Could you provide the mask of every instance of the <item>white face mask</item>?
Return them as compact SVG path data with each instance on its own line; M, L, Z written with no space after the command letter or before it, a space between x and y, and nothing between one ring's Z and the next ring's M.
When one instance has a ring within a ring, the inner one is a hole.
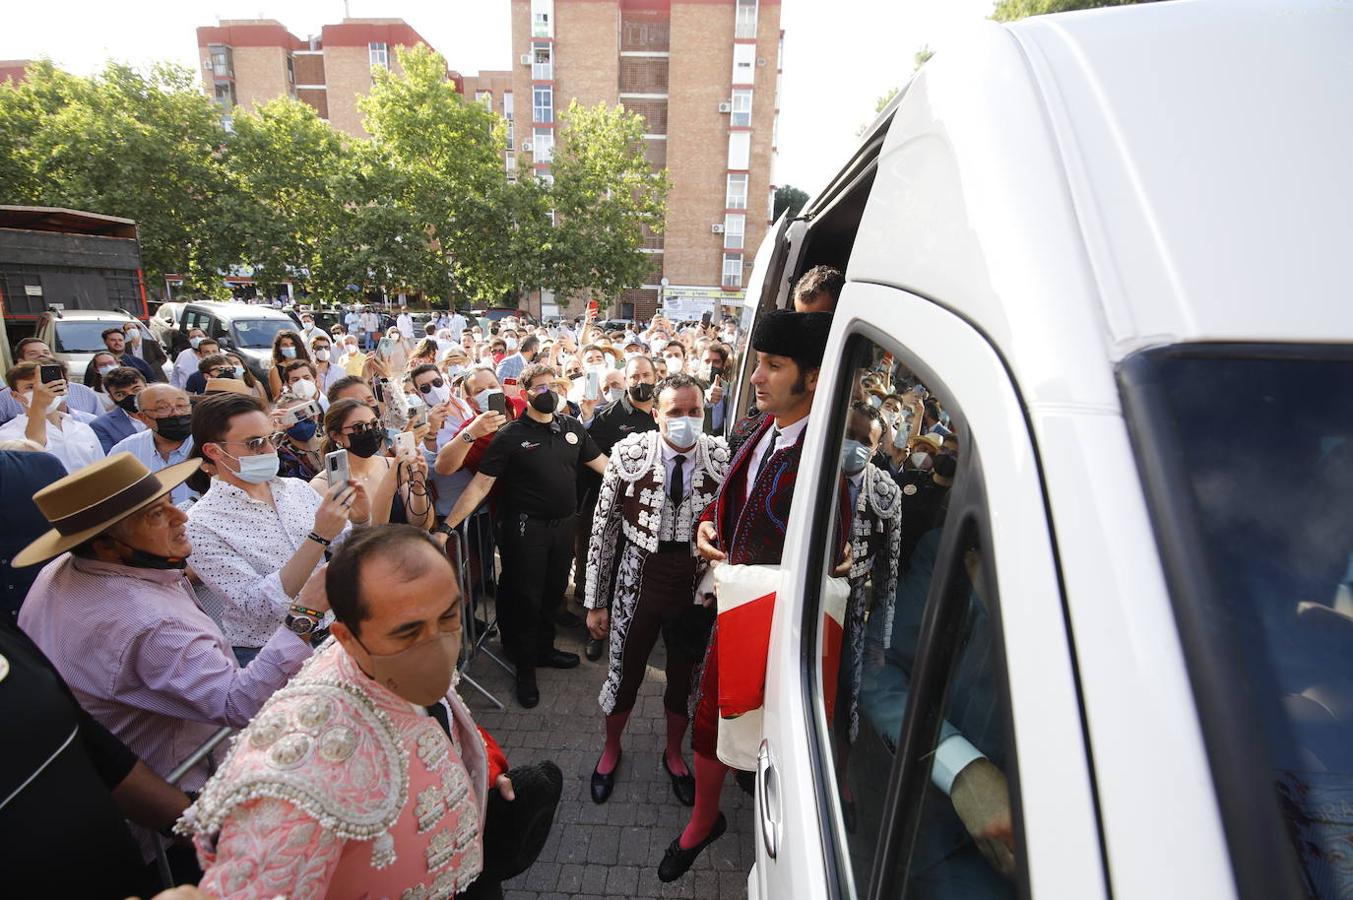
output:
M291 392L297 397L303 400L311 400L317 395L318 391L316 384L312 380L306 379L302 379L293 383L290 387Z
M64 395L58 395L53 397L46 411L49 414L57 410L58 408L65 399ZM22 393L25 408L32 408L33 391L31 389Z
M619 387L607 388L605 395L607 401L612 403L618 401L624 394L624 389Z
M327 349L316 349L314 352L314 356L317 361L326 362L330 359L330 351Z
M681 357L669 357L665 359L668 374L677 374L682 372L685 366L685 360Z
M201 336L196 336L189 339L190 346L194 349L198 348L205 338Z
M667 345L668 341L661 339L654 339L650 345L651 352L654 354L660 354L662 350Z
M665 420L666 426L665 435L672 446L681 449L691 448L695 445L702 430L704 422L703 417L674 417Z
M506 338L505 343L506 349L510 352L517 351L518 343L515 338Z
M101 377L106 377L110 372L114 370L118 366L112 365L100 367L97 371Z
M930 454L920 451L916 451L911 454L909 459L914 468L921 470L927 467L930 461Z
M474 401L476 406L480 412L488 412L490 408L489 403L489 398L493 395L502 393L501 389L494 388L483 390L474 396Z
M450 398L450 388L444 385L441 387L432 386L427 396L430 406L437 406L446 403Z

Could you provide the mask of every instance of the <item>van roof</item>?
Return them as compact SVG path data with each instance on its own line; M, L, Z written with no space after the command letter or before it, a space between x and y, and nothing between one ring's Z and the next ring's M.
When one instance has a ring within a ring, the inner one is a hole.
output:
M1353 6L1308 0L1181 0L1026 19L1008 26L986 24L930 61L910 84L896 109L847 277L898 282L886 272L906 271L907 287L952 306L985 330L1019 369L1022 355L1088 339L1101 359L1116 360L1141 347L1180 341L1339 341L1353 339L1353 304L1344 302L1353 254L1353 125L1347 98L1353 42ZM918 172L950 186L946 195L916 184ZM887 238L865 236L871 224ZM876 205L887 218L870 219Z

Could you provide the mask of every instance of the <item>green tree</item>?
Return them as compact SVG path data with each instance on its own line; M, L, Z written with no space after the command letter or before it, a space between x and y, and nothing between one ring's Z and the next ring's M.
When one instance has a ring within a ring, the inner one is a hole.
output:
M142 261L149 284L159 284L167 272L180 272L193 287L220 290L219 270L231 261L220 240L222 199L230 189L220 154L226 138L216 107L196 88L193 74L184 68L161 63L145 75L123 64L112 63L90 80L70 75L45 62L32 67L24 84L0 89L0 188L6 201L68 207L133 219L139 224Z
M289 277L306 282L322 264L320 249L337 228L342 211L342 175L353 162L341 136L308 105L290 98L277 98L250 112L236 113L223 162L233 189L226 195L222 211L232 228L231 254L252 267L258 283L275 283Z
M996 0L995 7L991 15L992 19L1002 22L1014 21L1030 16L1057 13L1084 9L1132 5L1143 2L1154 2L1154 0Z
M582 106L574 100L562 116L559 143L553 158L553 181L540 197L554 213L555 224L541 250L542 285L563 297L582 295L587 299L607 300L643 283L651 265L649 256L641 252L645 229L662 232L668 183L665 171L654 172L644 155L643 118L620 107Z
M934 56L934 51L930 49L929 45L924 45L914 53L914 71L918 70Z
M809 198L806 192L791 185L785 185L777 188L774 197L772 219L778 221L781 214L787 210L791 218L797 215Z

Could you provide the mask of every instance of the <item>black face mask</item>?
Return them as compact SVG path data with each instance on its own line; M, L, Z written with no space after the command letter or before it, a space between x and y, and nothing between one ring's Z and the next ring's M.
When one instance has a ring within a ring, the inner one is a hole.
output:
M557 405L558 397L553 390L534 395L529 402L533 409L542 414L549 414L554 412Z
M647 402L653 399L654 393L655 385L648 383L640 383L628 389L633 400L637 402Z
M157 555L132 547L119 539L113 538L115 542L123 547L127 554L125 558L125 564L132 567L165 570L183 570L187 568L188 558L166 557Z
M192 419L191 414L173 415L159 418L155 420L155 430L163 439L181 442L190 436Z
M133 414L137 412L137 395L128 395L119 400L114 403L125 412L129 414Z
M348 451L359 458L370 458L382 450L385 444L385 434L380 430L374 428L352 434L349 437Z

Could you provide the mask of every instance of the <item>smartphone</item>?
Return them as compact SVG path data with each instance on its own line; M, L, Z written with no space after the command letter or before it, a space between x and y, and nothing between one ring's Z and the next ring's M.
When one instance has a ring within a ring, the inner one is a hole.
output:
M328 484L331 489L342 485L346 485L350 478L348 454L346 449L339 449L325 455L325 471Z
M395 436L394 447L397 456L407 452L411 454L416 452L416 444L414 434L408 431L402 431Z
M596 400L600 398L600 377L598 372L593 370L586 371L583 395L583 399L588 400Z
M323 412L318 402L312 400L304 404L284 410L278 422L284 428L289 428L301 421L307 419L317 419L322 416Z
M394 344L393 339L388 338L381 338L378 343L378 356L383 359L389 357L393 349Z
M488 395L488 409L507 417L507 406L505 394L500 391L494 391Z
M711 366L710 371L710 377L712 381L715 378L722 378L724 374L724 369L721 367Z
M58 364L42 364L40 367L40 376L41 382L45 384L55 382L62 381L64 377L62 367Z
M706 328L710 326L712 321L712 312L705 312L701 318L701 325Z
M374 397L380 405L384 405L385 401L385 395L383 383L383 379L377 377L371 380L371 389Z
M418 428L426 425L428 420L428 407L425 405L420 405L412 410L410 414L409 424L410 428Z

